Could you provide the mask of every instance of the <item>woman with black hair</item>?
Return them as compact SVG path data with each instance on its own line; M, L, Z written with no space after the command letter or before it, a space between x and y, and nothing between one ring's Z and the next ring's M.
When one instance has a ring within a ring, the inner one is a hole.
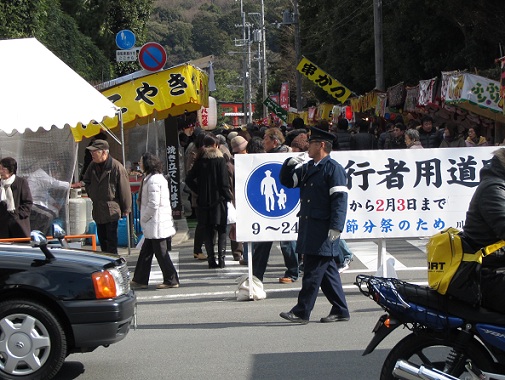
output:
M140 160L140 167L145 176L142 180L139 192L138 202L140 213L140 221L145 240L142 245L131 285L132 289L147 289L153 255L155 255L163 275L163 283L157 285L157 289L179 288L179 278L169 254L171 238L176 233L173 222L168 183L162 173L162 164L160 159L148 152L143 154Z
M198 195L197 202L197 221L204 227L205 247L207 252L209 268L224 268L225 264L226 243L227 237L226 233L227 221L227 202L232 200L226 160L218 147L218 141L213 135L209 134L204 137L203 144L195 163L186 178L186 183L189 188ZM216 263L214 248L214 237L217 230L218 237L218 263Z
M6 157L0 160L0 177L1 181L0 194L0 238L21 238L30 236L30 214L33 202L29 186L27 180L16 175L17 171L17 163L15 159L11 157Z

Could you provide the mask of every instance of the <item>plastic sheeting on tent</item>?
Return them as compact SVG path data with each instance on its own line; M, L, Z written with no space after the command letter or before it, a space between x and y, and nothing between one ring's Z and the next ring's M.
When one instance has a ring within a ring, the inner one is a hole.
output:
M106 117L113 118L120 109L75 72L35 38L22 39L0 40L0 89L0 102L2 109L2 116L0 120L0 131L10 134L14 131L22 132L26 130L37 131L40 127L48 131L54 126L61 129L65 127L75 127L80 123L86 125L93 121L102 122ZM78 142L81 138L74 133L74 137Z
M49 131L41 130L34 132L27 130L23 134L15 132L8 135L0 130L0 157L14 157L18 163L18 169L17 174L28 179L34 203L31 216L31 228L40 230L47 234L51 221L57 221L69 234L84 233L73 228L75 219L69 219L68 199L70 186L73 175L77 151L77 147L69 128L60 129L54 128Z
M22 39L0 40L0 101L2 112L0 120L0 157L12 156L18 161L18 174L28 178L35 204L32 210L38 209L41 213L31 213L34 218L44 215L51 219L60 219L69 233L68 195L77 153L77 145L74 140L81 140L71 133L79 123L87 124L91 121L103 122L107 118L115 118L121 110L69 67L35 38ZM43 229L36 221L32 221L32 227Z

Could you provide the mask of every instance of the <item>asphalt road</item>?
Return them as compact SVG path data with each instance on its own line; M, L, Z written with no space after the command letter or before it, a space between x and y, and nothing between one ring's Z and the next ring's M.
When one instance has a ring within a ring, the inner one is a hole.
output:
M101 347L91 353L69 355L57 379L204 379L330 379L377 379L383 362L389 350L406 332L398 329L370 355L363 357L362 353L372 336L371 331L383 311L371 300L361 295L352 283L357 273L371 273L375 271L377 248L372 241L349 242L356 256L349 270L342 275L351 314L351 321L326 324L319 323L319 318L327 315L330 307L323 295L319 296L308 326L289 323L278 316L279 312L288 310L294 305L301 282L286 285L278 283L277 278L282 276L284 270L278 246L274 245L264 283L268 298L262 301L238 302L235 297L236 278L248 271L246 267L230 261L224 270L207 269L206 263L193 260L190 240L175 247L173 256L178 265L182 287L177 289L155 290L154 285L162 279L154 266L150 289L137 292L138 300L137 329L131 331L124 340L107 348ZM418 248L424 245L423 241L387 240L387 251L395 259L398 278L423 284L426 279L425 254ZM133 272L136 258L134 254L127 258Z

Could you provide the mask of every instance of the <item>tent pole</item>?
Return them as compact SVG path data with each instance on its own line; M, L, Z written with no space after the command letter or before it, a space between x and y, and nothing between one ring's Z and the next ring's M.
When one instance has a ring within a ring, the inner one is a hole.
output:
M110 136L119 144L122 145L120 138L119 138L105 125L101 122L99 122L100 127L101 125L101 130L105 131Z
M120 135L121 141L122 157L123 165L127 164L126 163L125 146L124 140L125 142L124 135L124 128L122 114L121 110L118 111L118 116L120 127ZM130 214L126 214L127 237L127 241L128 255L132 254L131 253L131 240L130 219Z

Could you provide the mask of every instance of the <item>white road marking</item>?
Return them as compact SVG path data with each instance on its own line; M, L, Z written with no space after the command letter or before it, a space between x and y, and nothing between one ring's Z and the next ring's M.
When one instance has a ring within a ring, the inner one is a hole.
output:
M359 242L347 241L348 246L353 253L355 257L367 267L367 269L376 271L378 267L378 262L379 249L378 244L372 241L360 241ZM386 246L386 254L384 260L385 262L392 257L395 261L395 270L400 270L407 267L397 259L387 252L387 244Z

